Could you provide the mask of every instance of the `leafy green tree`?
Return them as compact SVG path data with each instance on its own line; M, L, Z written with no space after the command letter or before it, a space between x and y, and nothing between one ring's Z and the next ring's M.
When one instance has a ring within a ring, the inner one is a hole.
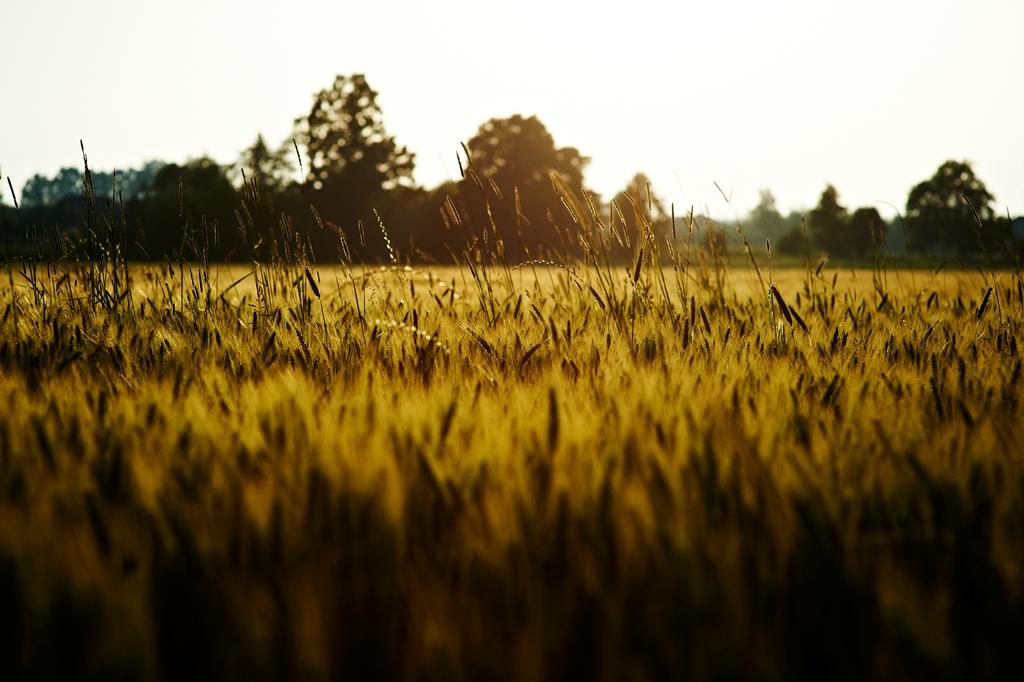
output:
M849 216L846 208L839 203L839 196L835 187L829 184L821 194L818 204L808 215L808 225L812 241L819 248L833 255L846 255L848 251L848 235L847 231Z
M1005 229L994 223L993 196L976 176L969 162L949 160L942 164L932 177L916 185L907 197L906 220L912 250L925 251L935 247L956 249L962 255L977 251L981 245L991 245L1007 237Z

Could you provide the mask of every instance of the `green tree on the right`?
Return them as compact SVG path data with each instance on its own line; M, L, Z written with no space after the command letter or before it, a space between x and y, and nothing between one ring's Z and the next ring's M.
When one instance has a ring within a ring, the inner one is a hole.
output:
M949 160L942 164L932 177L916 185L907 197L906 220L910 250L919 251L938 249L955 250L963 255L998 246L1011 237L1006 220L997 220L993 207L994 197L975 174L969 162Z

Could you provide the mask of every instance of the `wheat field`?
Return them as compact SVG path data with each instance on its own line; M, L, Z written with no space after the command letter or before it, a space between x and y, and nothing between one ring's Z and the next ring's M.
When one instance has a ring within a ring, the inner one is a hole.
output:
M634 264L572 267L536 262L516 267L467 261L460 267L318 267L301 261L253 266L32 264L9 268L0 299L0 673L7 679L630 679L1010 679L1018 668L1017 641L1024 628L1024 474L1020 337L1024 332L1024 287L1015 272L769 267L764 257L745 266L655 267L640 253Z

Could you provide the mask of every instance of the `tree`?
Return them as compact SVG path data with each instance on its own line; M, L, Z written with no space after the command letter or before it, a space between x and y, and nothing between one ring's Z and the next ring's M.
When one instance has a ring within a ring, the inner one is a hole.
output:
M521 192L536 186L550 186L548 172L556 171L573 190L582 191L583 183L583 170L589 160L572 147L559 148L555 146L553 138L544 125L535 115L525 119L521 114L502 119L494 118L484 123L468 144L475 170L485 179L493 180L500 186L519 187Z
M767 239L774 243L782 239L784 235L794 227L778 210L775 195L768 189L764 189L759 192L759 201L757 205L751 212L749 219L749 226L752 234L760 238ZM799 228L799 223L795 226Z
M671 219L662 199L650 189L650 179L643 173L639 172L634 175L623 189L617 193L613 199L609 217L612 234L609 241L610 252L618 258L631 258L641 240L640 236L643 230L649 229L656 239L660 239L671 230Z
M667 222L670 217L663 200L650 189L651 182L643 172L639 172L634 175L623 189L616 195L614 200L623 212L625 219L634 230L638 227L637 219L649 226L654 227Z
M295 170L291 160L293 151L291 144L287 143L275 150L270 149L260 133L252 144L241 152L232 174L234 182L240 187L245 208L239 215L241 226L254 257L265 258L282 249L281 237L292 239L291 235L283 234L280 228L283 215L308 215L308 208L302 205L301 195L295 182L290 179ZM308 232L312 226L303 221L300 226Z
M161 161L152 160L145 162L140 168L132 168L116 173L116 183L117 191L125 201L140 199L148 195L152 188L156 176L166 164ZM94 184L99 194L100 188L99 183L94 178ZM104 187L105 192L109 195L109 189Z
M289 183L290 176L294 173L290 146L286 145L272 151L267 145L262 135L259 134L253 144L241 152L237 165L240 179L243 173L250 182L254 182L257 189L263 194L269 195L282 192Z
M1005 230L994 224L993 196L976 176L969 162L949 160L942 164L931 178L920 183L911 190L907 200L906 221L912 250L925 251L932 247L954 248L962 254L974 252L982 245L988 245L1006 237Z
M847 250L849 254L860 256L867 253L877 246L885 244L886 238L887 224L881 217L877 210L872 207L861 207L856 210L849 219L847 241Z
M839 203L838 191L830 183L821 194L818 204L810 213L808 217L808 224L811 238L816 246L833 255L845 255L848 251L847 228L849 218L846 208Z
M39 174L33 175L23 186L21 196L21 204L27 208L38 207L57 204L61 199L71 196L81 196L83 192L82 175L78 169L71 167L63 167L51 179Z
M399 221L407 227L402 246L411 257L423 262L441 262L449 260L453 251L465 245L465 235L457 221L465 214L459 203L459 183L450 179L431 189L408 190L397 205L404 212Z
M775 245L777 252L781 254L792 255L802 255L806 254L807 248L807 242L802 227L793 227L778 239Z
M171 164L162 167L153 180L151 194L140 203L136 212L144 233L132 237L142 248L140 257L161 258L181 253L185 258L242 259L247 256L246 243L238 228L235 212L239 204L239 195L228 178L226 169L206 156L181 165Z
M309 179L316 190L346 182L374 192L403 184L410 185L414 165L412 153L396 144L394 138L386 134L381 110L377 102L378 93L371 88L363 75L357 74L350 77L338 75L331 87L316 94L312 108L306 118L298 120L299 132L307 153L309 166Z
M460 183L459 193L474 228L486 230L491 229L491 220L506 248L513 243L535 255L551 249L575 247L572 236L562 229L573 222L553 184L552 174L581 201L585 201L583 171L589 159L573 147L557 147L552 136L536 116L515 115L508 118L495 118L484 123L467 145L471 155L467 178ZM575 216L583 220L589 216Z
M97 201L117 199L113 196L115 191L126 201L140 198L148 192L157 173L165 165L158 161L149 161L140 168L114 172L92 170L91 174L94 197ZM22 190L22 203L28 208L36 208L46 206L55 206L62 201L71 198L83 198L84 192L83 174L76 167L61 168L51 179L38 174L31 177L25 184Z
M305 201L315 206L322 220L308 231L315 253L334 258L339 248L339 229L345 234L348 245L359 252L357 257L382 257L386 252L383 237L367 243L363 237L372 237L377 231L356 228L359 221L372 225L376 222L371 210L377 209L387 217L393 203L385 198L393 189L411 187L415 156L388 135L384 126L382 112L377 102L378 93L371 88L363 74L349 76L339 75L329 88L316 93L309 113L296 121L296 140L306 150L307 178L302 188Z

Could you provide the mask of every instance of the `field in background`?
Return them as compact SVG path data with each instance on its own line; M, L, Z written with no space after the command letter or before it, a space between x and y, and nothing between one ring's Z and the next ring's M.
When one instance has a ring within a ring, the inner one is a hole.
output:
M1017 273L745 267L651 268L641 252L634 267L560 267L364 268L137 266L128 274L95 266L11 269L0 299L0 647L4 678L361 679L722 679L1011 678L1018 665L1017 639L1024 628L1024 474L1020 342L1024 329L1024 287Z

